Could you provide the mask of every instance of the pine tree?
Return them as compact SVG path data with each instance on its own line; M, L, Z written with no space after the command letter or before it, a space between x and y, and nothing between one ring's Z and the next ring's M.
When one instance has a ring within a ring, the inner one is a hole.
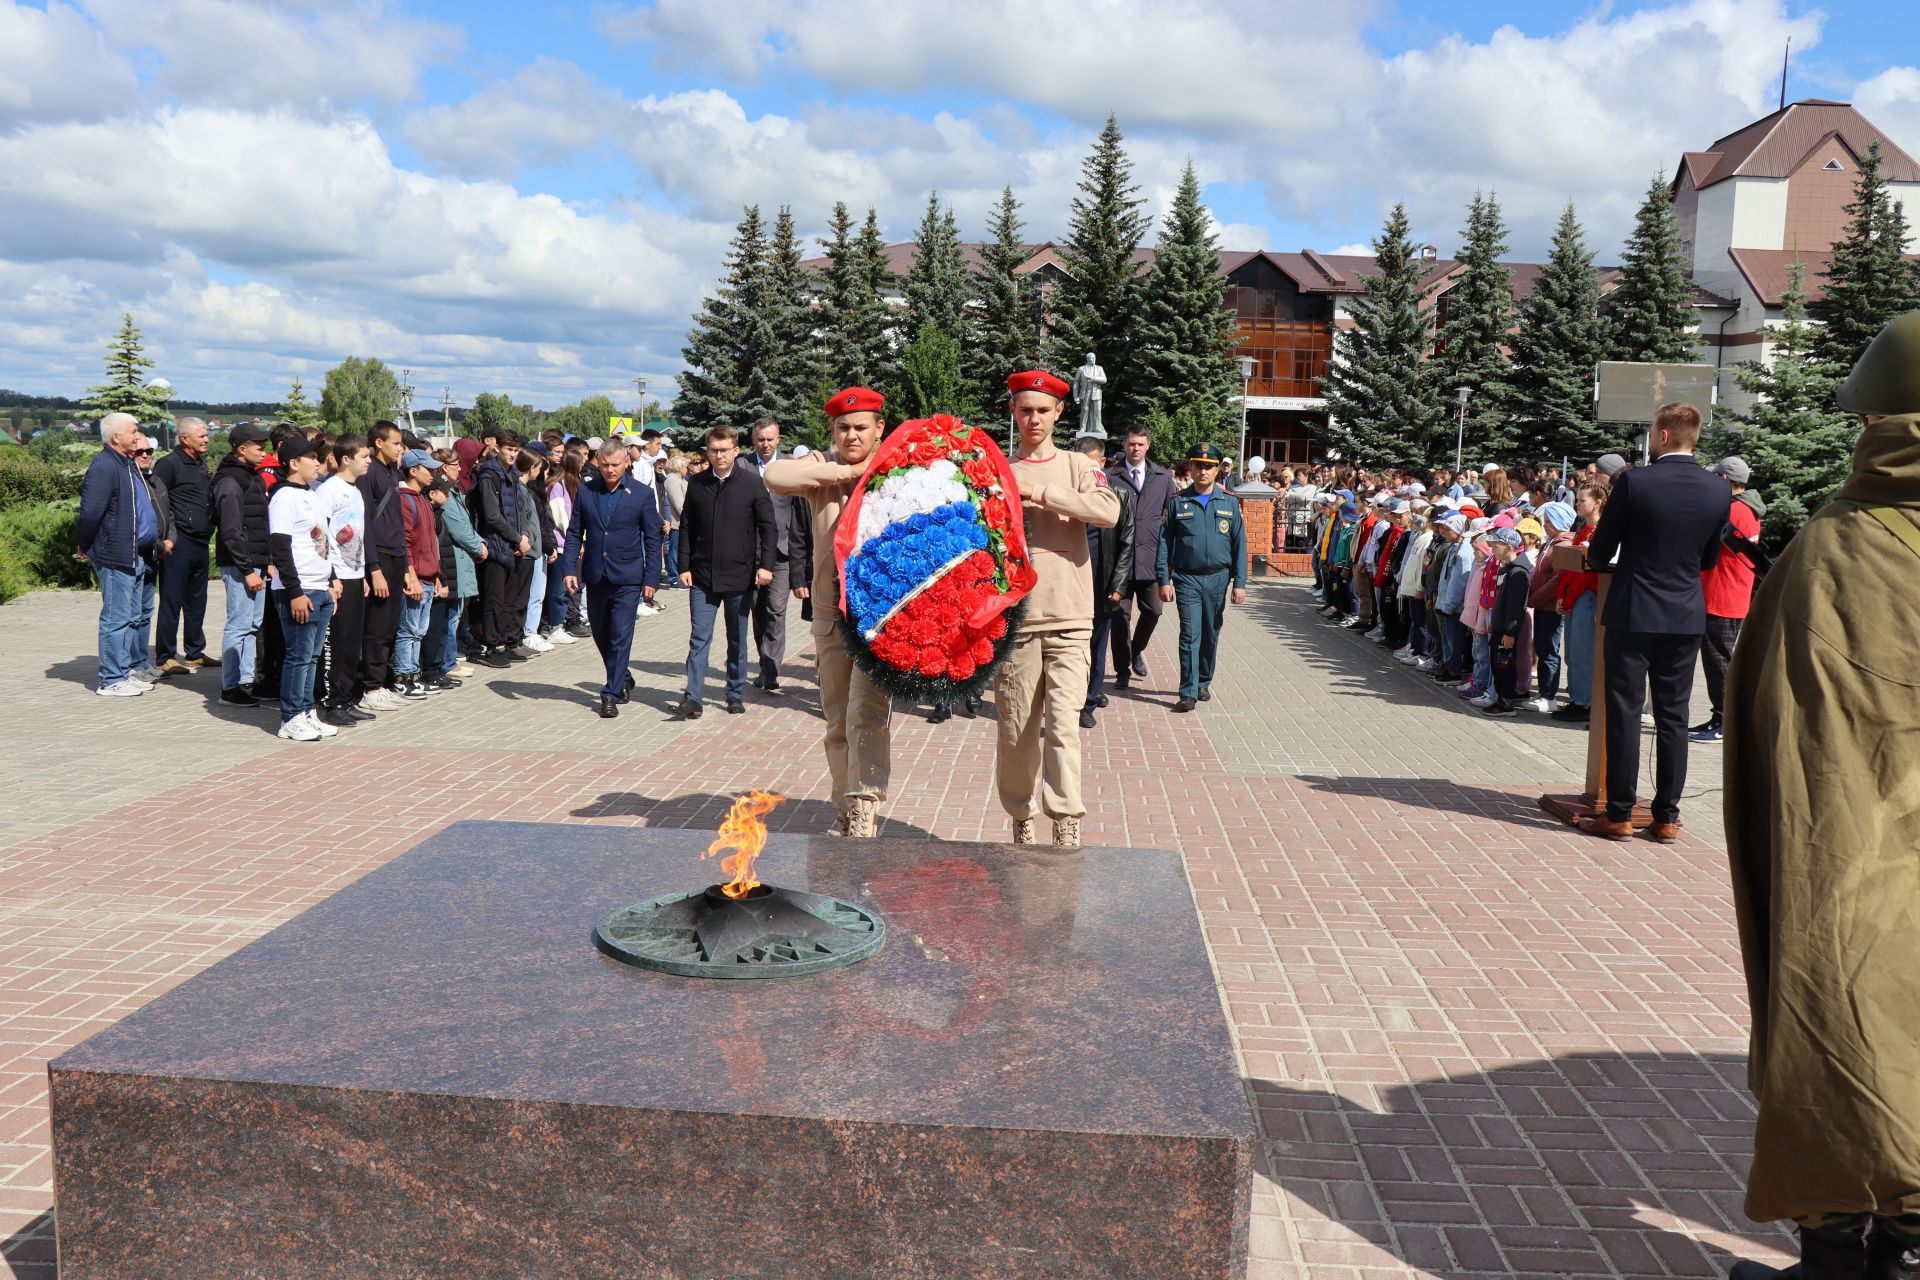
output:
M898 394L900 362L897 326L898 319L887 298L894 290L894 280L875 210L870 207L856 243L865 291L861 325L856 331L864 363L871 381L865 383L891 397Z
M1006 377L1039 363L1041 323L1038 291L1029 278L1015 274L1030 252L1021 237L1023 226L1011 187L1006 187L987 224L991 239L982 246L975 281L981 312L963 354L973 398L984 413L1007 403Z
M864 385L886 393L892 374L890 322L883 292L887 283L883 244L879 243L876 217L870 209L867 225L857 237L845 203L835 203L829 237L821 241L829 262L823 274L818 321L821 343L822 381L830 390L847 385ZM877 271L872 259L880 257Z
M917 339L926 326L935 325L956 339L965 339L968 323L966 308L972 296L972 277L967 270L955 217L951 208L941 210L937 191L929 193L928 204L916 234L914 258L906 282L907 315L905 337L909 344Z
M320 417L318 409L310 402L300 379L296 375L278 413L280 420L302 429L317 425Z
M1759 397L1748 413L1731 415L1737 426L1715 425L1716 453L1738 453L1752 468L1751 486L1767 501L1762 540L1771 548L1780 548L1830 497L1850 472L1853 447L1859 432L1858 420L1838 409L1833 396L1847 368L1822 356L1822 334L1808 323L1802 264L1789 267L1789 286L1782 299L1783 325L1767 332L1773 344L1772 362L1744 361L1734 367L1739 387Z
M1145 283L1134 365L1135 376L1150 406L1169 416L1183 409L1191 411L1168 424L1180 426L1184 437L1154 441L1171 456L1185 457L1193 446L1203 442L1219 444L1234 452L1240 415L1237 397L1241 388L1232 352L1237 341L1234 317L1224 306L1227 278L1221 274L1219 252L1193 166L1189 162L1159 232L1155 264Z
M802 254L790 208L782 205L777 217L769 250L768 311L773 331L773 348L767 374L774 415L787 429L797 429L804 420L817 371L815 320L809 283L801 264Z
M1873 141L1862 159L1855 180L1853 201L1843 207L1849 218L1844 236L1833 244L1823 298L1811 305L1811 315L1825 327L1815 340L1822 360L1849 370L1878 331L1892 318L1920 305L1920 265L1903 257L1908 226L1902 204L1892 199L1886 178L1880 173L1882 157L1878 138Z
M1143 293L1135 256L1150 220L1144 213L1115 117L1110 115L1091 153L1083 163L1078 195L1072 201L1068 239L1059 247L1066 276L1052 298L1052 333L1046 356L1057 371L1068 372L1082 364L1086 353L1093 353L1106 375L1103 417L1121 424L1139 418L1150 391L1135 374L1133 359Z
M328 372L325 378L320 405L321 415L329 430L367 435L376 421L388 420L400 398L399 382L389 368L378 358L348 357Z
M1530 460L1566 458L1589 460L1610 448L1614 436L1593 421L1594 368L1602 357L1603 335L1598 316L1598 280L1571 202L1559 218L1547 263L1533 290L1519 308L1518 327L1512 339L1517 457Z
M130 313L125 313L121 327L108 344L105 362L106 382L90 387L83 403L106 412L127 412L143 422L151 422L167 416L166 404L172 393L170 389L146 387L145 371L154 367L155 362L145 355L141 332L134 324Z
M1396 203L1374 245L1376 270L1349 308L1354 328L1337 335L1335 360L1322 381L1329 414L1327 440L1341 451L1343 461L1367 466L1425 459L1409 442L1435 439L1439 419L1428 389L1431 373L1425 357L1432 342L1432 319L1422 307L1421 269L1404 206Z
M1497 197L1476 193L1469 206L1462 247L1457 258L1463 268L1447 296L1446 317L1438 332L1438 348L1429 385L1435 398L1435 425L1442 423L1457 404L1457 388L1465 387L1470 391L1464 422L1457 425L1456 437L1471 442L1476 455L1503 458L1516 442L1512 372L1503 348L1514 320L1510 270L1498 260L1508 247ZM1444 453L1437 438L1416 441L1415 457L1431 458Z
M1688 276L1667 180L1662 172L1652 180L1624 252L1620 282L1607 300L1607 346L1609 360L1657 363L1690 363L1698 359L1695 341L1688 331L1694 320L1691 302L1696 287Z
M771 276L764 228L757 205L746 207L724 262L726 274L715 293L701 304L682 354L688 365L681 377L675 416L686 425L703 430L720 424L743 428L757 418L771 414L775 408L769 374L776 357L773 318L770 314Z

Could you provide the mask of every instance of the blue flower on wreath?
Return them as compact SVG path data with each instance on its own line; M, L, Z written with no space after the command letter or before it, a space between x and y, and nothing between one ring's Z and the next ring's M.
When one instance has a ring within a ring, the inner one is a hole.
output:
M967 553L988 547L987 531L979 520L977 507L970 501L954 503L898 521L870 539L846 564L846 590L849 613L860 631L871 632L908 597L948 565Z

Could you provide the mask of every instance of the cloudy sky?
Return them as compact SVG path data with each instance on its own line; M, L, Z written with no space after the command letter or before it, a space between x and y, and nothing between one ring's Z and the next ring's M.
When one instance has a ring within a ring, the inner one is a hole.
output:
M1851 0L1822 11L1791 0L1697 0L1639 5L1352 0L673 0L573 3L185 0L0 1L0 387L68 394L97 379L103 342L129 309L182 395L209 400L270 398L355 353L413 368L423 401L501 390L545 407L604 392L630 404L635 373L670 396L687 318L712 280L742 203L791 204L804 230L817 235L835 199L878 208L889 239L906 239L935 186L973 238L1002 185L1014 186L1036 239L1060 236L1080 159L1109 111L1117 112L1154 211L1192 159L1229 247L1334 250L1365 243L1394 199L1406 200L1419 235L1452 252L1464 202L1477 187L1497 190L1513 226L1515 256L1538 255L1561 203L1575 200L1603 257L1614 253L1651 174L1773 108L1784 42L1795 48L1789 96L1851 99L1910 151L1920 140L1920 7L1903 0Z

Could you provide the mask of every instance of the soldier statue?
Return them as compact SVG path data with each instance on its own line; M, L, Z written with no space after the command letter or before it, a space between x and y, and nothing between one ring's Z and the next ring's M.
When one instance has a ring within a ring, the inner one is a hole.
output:
M1102 412L1103 388L1107 379L1105 373L1096 363L1094 353L1088 352L1083 365L1074 372L1072 387L1073 396L1079 408L1079 421L1078 438L1090 437L1102 440L1107 438L1102 425Z

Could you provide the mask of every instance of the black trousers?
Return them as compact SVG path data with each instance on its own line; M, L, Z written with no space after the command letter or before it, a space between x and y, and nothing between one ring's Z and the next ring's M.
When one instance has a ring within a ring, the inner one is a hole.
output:
M1701 654L1713 721L1723 721L1725 683L1730 662L1744 619L1722 617L1709 614L1706 620L1706 631Z
M323 658L316 683L316 701L321 705L336 708L348 706L357 701L367 595L365 579L340 579L342 591L329 623Z
M386 687L391 677L391 660L398 628L400 604L404 591L408 561L404 552L383 553L370 557L367 566L367 580L358 693ZM388 586L388 595L384 598L374 595L371 579L374 568L381 570Z
M1687 718L1696 660L1702 644L1701 635L1634 632L1608 634L1605 657L1607 817L1614 821L1628 821L1637 795L1642 714L1650 691L1656 738L1655 792L1651 807L1655 822L1676 822L1687 773L1688 729Z
M482 617L477 636L483 645L495 648L509 647L518 644L524 635L524 625L528 596L531 586L533 562L531 556L500 557L491 556L480 565L481 604Z
M623 690L629 669L630 652L638 605L643 597L643 587L639 584L621 585L605 580L585 585L587 615L593 640L602 657L607 680L601 690L602 697L618 697Z
M204 621L208 595L209 545L205 538L186 537L176 540L173 552L158 561L158 604L154 644L156 665L178 656L193 658L206 656ZM185 630L183 647L177 650L176 643L183 621Z
M1164 608L1156 581L1152 579L1133 579L1128 584L1119 603L1119 614L1113 618L1111 625L1111 650L1116 674L1130 678L1133 657L1145 651Z

